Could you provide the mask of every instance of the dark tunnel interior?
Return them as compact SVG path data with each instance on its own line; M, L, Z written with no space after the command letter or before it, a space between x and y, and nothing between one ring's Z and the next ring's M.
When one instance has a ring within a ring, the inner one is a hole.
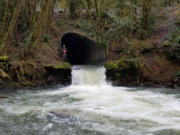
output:
M93 41L84 36L74 33L68 33L64 35L63 35L61 39L59 47L60 47L61 50L64 44L67 50L67 61L73 65L98 65L103 64L106 58L104 50L101 48Z

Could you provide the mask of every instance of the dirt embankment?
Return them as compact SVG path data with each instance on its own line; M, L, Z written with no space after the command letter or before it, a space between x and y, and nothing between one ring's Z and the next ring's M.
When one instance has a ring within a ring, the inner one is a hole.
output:
M180 64L177 64L179 63L173 61L169 61L166 57L167 52L173 50L175 46L173 44L169 45L168 46L164 45L168 40L168 35L172 33L176 28L174 27L173 23L178 16L180 12L180 8L174 7L171 8L166 10L167 14L165 19L157 24L156 28L152 33L150 37L144 41L132 40L132 47L136 53L137 53L135 57L139 60L138 70L135 68L130 71L127 72L126 68L125 67L122 71L121 66L114 66L117 68L113 68L107 72L108 78L114 82L114 84L120 85L133 86L141 86L164 87L172 87L170 88L179 87L180 85L180 78L178 73L180 70ZM123 57L122 52L123 54L123 50L125 43L123 40L122 42L118 44L114 44L110 45L109 50L110 50L108 58L108 61L111 61L116 62Z
M71 74L70 65L66 64L62 64L59 66L46 65L39 62L31 59L22 61L11 61L11 60L7 58L7 59L0 60L0 89L15 89L20 88L20 89L28 87L29 87L50 86L59 84L64 85L70 84L71 80Z

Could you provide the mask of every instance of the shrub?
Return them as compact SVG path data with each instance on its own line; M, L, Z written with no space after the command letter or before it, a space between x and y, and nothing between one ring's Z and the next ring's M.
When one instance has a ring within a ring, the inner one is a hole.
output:
M170 61L173 61L175 58L174 53L170 51L169 50L166 54L166 59Z
M180 46L178 46L172 51L168 51L166 54L166 56L167 60L172 61L179 63L180 63Z
M77 28L81 29L81 30L86 32L88 36L93 37L94 36L93 29L89 23L88 21L84 20L80 20L75 23L75 28Z
M32 41L32 35L30 34L29 36L24 39L24 44L27 45Z
M122 57L120 60L116 61L109 61L105 63L105 67L108 69L113 69L126 70L137 69L138 68L140 59L139 58L135 58L129 59L125 57Z
M49 42L51 38L48 34L44 34L43 37L43 41L45 42Z
M108 69L113 69L118 68L118 62L116 61L109 61L105 63L105 67Z
M62 20L58 20L57 25L59 27L63 26L64 24Z
M175 75L177 76L175 77L180 77L180 70L178 71L177 71Z
M171 42L167 40L165 41L161 44L165 47L171 46Z

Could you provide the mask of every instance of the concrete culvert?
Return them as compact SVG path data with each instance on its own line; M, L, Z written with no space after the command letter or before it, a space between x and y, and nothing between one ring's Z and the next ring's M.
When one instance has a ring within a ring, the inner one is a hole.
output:
M63 46L64 44L67 50L67 54L66 56L67 61L73 65L97 65L104 64L106 57L104 50L100 47L93 41L84 36L74 33L68 33L64 35L63 35L61 39L60 46L59 44L60 49L60 53Z

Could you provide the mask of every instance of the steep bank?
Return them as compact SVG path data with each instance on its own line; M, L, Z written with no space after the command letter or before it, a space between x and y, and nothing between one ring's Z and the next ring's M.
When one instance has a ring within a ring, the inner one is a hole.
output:
M71 72L70 68L67 67L69 66L68 64L64 64L56 67L45 65L40 64L38 61L31 60L21 61L11 61L7 59L6 59L0 62L0 89L13 89L30 87L49 86L61 84L61 85L65 85L70 84L71 80Z

